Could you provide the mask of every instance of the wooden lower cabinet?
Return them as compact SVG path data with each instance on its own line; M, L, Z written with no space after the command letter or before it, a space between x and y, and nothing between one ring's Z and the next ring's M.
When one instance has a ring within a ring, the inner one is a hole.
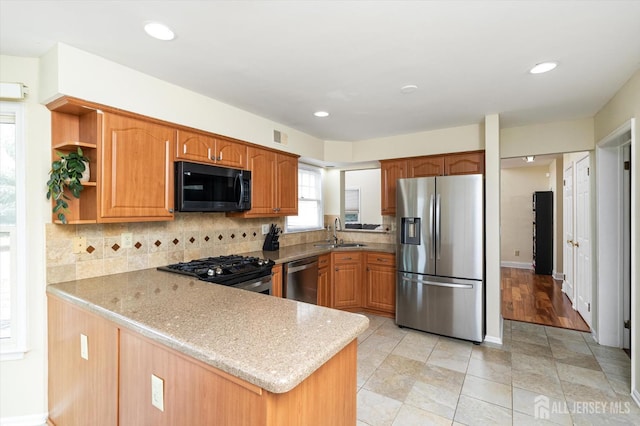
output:
M318 261L318 280L317 303L319 306L332 307L331 290L330 258L329 254L319 256Z
M76 425L94 425L109 426L118 424L118 330L117 326L99 317L52 296L48 296L48 398L50 423L57 426ZM83 359L82 341L86 335L86 357Z
M356 309L362 306L362 252L335 252L331 254L333 270L332 277L332 307L343 309Z
M391 254L381 253L367 253L365 280L365 308L386 314L395 315L396 289L396 279L395 256Z
M232 426L297 426L352 425L356 424L357 361L357 343L355 339L297 386L288 392L279 394L270 392L127 329L123 329L108 321L49 294L48 298L49 356L49 425L58 426L92 425L151 426L176 425L203 426L207 425ZM162 410L152 404L152 375L162 380ZM81 357L81 334L88 337L88 360Z
M261 425L354 425L356 420L356 363L357 341L351 343L303 382L289 392L282 394L272 393L126 330L122 330L120 342L120 407L119 418L121 426L161 425L187 425L191 426L220 425L248 426ZM164 412L151 404L151 374L161 378L164 385Z
M278 264L273 266L272 271L272 291L271 295L277 297L283 297L283 281L282 268L282 264Z

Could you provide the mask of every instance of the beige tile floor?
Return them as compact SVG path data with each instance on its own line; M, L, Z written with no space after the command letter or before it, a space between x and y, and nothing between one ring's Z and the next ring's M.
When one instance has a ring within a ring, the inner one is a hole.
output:
M630 396L630 360L622 350L598 345L588 333L513 321L504 321L504 342L502 346L487 344L477 345L467 342L397 327L392 319L369 315L370 328L358 338L358 426L459 425L525 425L556 424L565 425L640 424L640 409ZM545 408L549 416L543 419Z

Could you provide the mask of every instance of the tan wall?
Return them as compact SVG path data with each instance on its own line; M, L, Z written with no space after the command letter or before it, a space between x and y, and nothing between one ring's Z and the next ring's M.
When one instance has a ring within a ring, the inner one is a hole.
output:
M632 130L632 157L631 184L632 188L631 201L631 289L640 289L640 220L640 175L639 171L640 165L640 71L637 71L606 105L597 113L594 120L595 126L595 137L598 142L631 119L635 119L635 124ZM636 290L632 295L632 329L632 349L632 391L640 401L640 296Z
M531 265L533 260L532 246L533 232L532 224L534 219L532 207L532 194L536 191L550 191L548 172L548 166L540 166L538 167L528 167L501 169L501 261L524 263ZM520 251L517 257L514 251Z
M537 155L592 150L595 146L594 141L593 118L588 118L539 124L500 129L500 150L501 158L521 157L528 155Z

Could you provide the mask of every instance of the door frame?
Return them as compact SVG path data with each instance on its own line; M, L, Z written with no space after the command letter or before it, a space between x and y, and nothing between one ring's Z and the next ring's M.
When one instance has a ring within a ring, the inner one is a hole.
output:
M563 203L563 231L562 235L563 247L563 263L562 267L564 278L563 276L562 290L571 302L573 309L576 309L575 298L575 248L572 241L575 237L575 184L574 173L575 166L573 161L568 164L563 164L563 185L562 189ZM571 178L571 200L567 199L567 178ZM568 235L569 231L571 239L567 241ZM570 249L567 247L567 243L572 245ZM570 227L568 221L571 221Z
M597 218L596 229L598 266L596 283L597 301L597 308L594 319L594 327L597 332L596 338L599 343L607 346L622 347L624 336L622 324L624 315L624 292L622 271L624 266L623 253L623 234L624 230L623 215L622 146L633 138L633 129L635 125L635 119L631 119L602 140L596 146L596 162L598 171L596 178Z

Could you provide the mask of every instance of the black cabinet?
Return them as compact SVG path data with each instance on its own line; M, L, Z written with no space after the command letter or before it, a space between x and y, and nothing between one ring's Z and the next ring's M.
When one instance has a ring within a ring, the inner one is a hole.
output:
M536 191L533 195L533 210L534 214L533 231L533 265L536 274L551 275L553 271L553 191Z

